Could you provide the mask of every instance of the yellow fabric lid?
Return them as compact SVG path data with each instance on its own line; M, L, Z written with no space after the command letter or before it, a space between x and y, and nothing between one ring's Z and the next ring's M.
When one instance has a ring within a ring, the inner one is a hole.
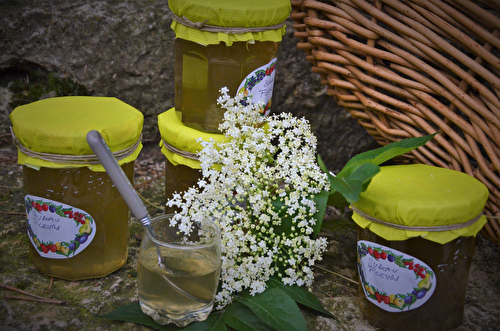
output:
M352 206L361 212L353 212L353 219L361 228L366 228L387 240L394 241L404 240L414 237L422 237L428 240L443 244L462 236L475 236L481 229L487 221L485 216L480 216L485 206L489 192L485 185L478 180L462 172L420 164L381 167L381 171L374 176L366 191L361 194L359 200ZM467 223L471 225L456 229L437 231L398 229L373 221L370 217L397 225L416 227L439 227L443 226L455 228L460 224ZM369 216L363 217L363 213Z
M17 107L10 115L14 133L20 145L18 150L18 163L35 168L43 167L52 168L80 167L85 166L95 171L105 171L101 164L92 164L81 162L64 162L64 156L95 156L86 139L87 133L92 130L99 131L112 152L132 149L124 154L124 158L118 160L120 165L135 160L142 148L140 140L143 124L143 114L131 106L115 98L105 97L70 96L45 99ZM62 160L55 162L46 159L42 156L37 157L37 153L45 153L56 157L61 156ZM26 154L19 150L21 148L27 148Z
M210 141L211 139L217 142L223 142L228 140L223 134L206 133L187 126L181 121L181 112L177 112L174 107L167 111L162 113L158 117L158 126L162 139L159 144L162 152L173 165L183 165L188 166L193 169L201 169L201 163L196 159L194 159L196 154L203 149L199 139L200 138L204 141ZM180 155L179 153L187 152L191 157ZM179 152L172 151L172 147ZM171 145L166 147L165 143Z
M219 27L234 28L253 28L272 27L283 23L291 13L291 4L289 0L256 0L252 1L232 0L171 0L167 3L179 21L186 19L195 24ZM280 42L285 32L285 26L279 27L264 31L256 32L251 31L234 33L204 31L199 28L190 26L178 22L174 19L171 26L177 37L206 45L218 44L223 41L229 46L234 42L269 41Z

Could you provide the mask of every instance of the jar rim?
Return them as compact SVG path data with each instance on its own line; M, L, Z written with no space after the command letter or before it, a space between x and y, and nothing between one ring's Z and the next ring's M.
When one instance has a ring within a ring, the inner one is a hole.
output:
M166 242L156 238L153 238L149 231L145 231L145 233L149 240L150 240L157 245L168 248L180 250L196 250L209 248L220 244L221 234L220 228L214 221L207 219L202 221L203 226L208 226L213 233L210 237L209 241L200 243L192 243L188 245L173 243ZM155 217L151 219L151 225L153 226L159 222L171 218L175 214L162 214Z

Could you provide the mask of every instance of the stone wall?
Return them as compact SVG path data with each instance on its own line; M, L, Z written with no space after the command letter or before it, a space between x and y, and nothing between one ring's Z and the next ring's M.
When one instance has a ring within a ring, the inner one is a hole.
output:
M151 0L96 1L90 0L63 1L59 0L0 1L0 98L0 147L12 146L7 134L10 123L8 118L13 102L27 102L58 95L61 91L76 94L86 92L90 95L116 97L140 110L145 115L144 142L156 144L159 140L156 118L158 114L174 106L174 32L169 28L172 20L167 1ZM291 112L299 116L305 116L310 122L318 138L319 152L331 170L337 171L355 154L374 147L376 143L347 112L337 106L334 99L326 95L326 89L321 85L319 76L310 71L311 66L305 59L305 53L296 48L297 39L293 35L292 20L287 20L287 33L280 45L273 102L273 112ZM25 84L19 92L13 92L13 87ZM42 80L37 88L33 87L34 80Z

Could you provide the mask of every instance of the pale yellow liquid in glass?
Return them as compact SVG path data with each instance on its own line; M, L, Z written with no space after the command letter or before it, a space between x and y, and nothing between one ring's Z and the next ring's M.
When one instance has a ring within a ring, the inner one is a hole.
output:
M25 193L60 202L83 210L93 217L96 224L96 233L92 242L81 253L66 259L53 259L42 257L36 250L30 242L29 247L29 256L34 265L43 273L50 276L71 280L75 280L102 277L122 267L126 262L128 253L129 233L128 223L130 218L129 209L107 174L103 172L95 172L85 167L60 169L42 168L38 171L23 165ZM129 180L133 182L134 170L134 162L130 162L121 166Z
M279 43L273 42L254 42L256 43L236 42L229 46L222 44L204 46L184 39L176 38L175 43L175 109L182 112L182 121L189 126L207 132L218 132L218 127L223 118L223 109L217 105L217 99L220 95L221 87L228 87L230 96L235 96L239 85L254 70L269 63L277 55Z
M159 268L156 248L153 246L140 252L138 267L138 287L141 304L163 316L173 319L177 319L208 307L212 306L220 275L220 261L215 253L209 250L194 252L190 251L172 250L167 251L164 247L160 247L161 254L165 265L165 269ZM181 293L169 284L169 280L181 289L199 300L191 298Z

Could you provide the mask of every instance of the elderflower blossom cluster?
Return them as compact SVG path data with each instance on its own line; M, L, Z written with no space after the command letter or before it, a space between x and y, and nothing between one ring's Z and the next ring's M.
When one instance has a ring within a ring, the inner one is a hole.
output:
M201 142L203 148L199 155L203 175L196 187L192 187L182 194L176 194L166 203L170 206L177 206L179 210L172 219L171 224L188 235L193 223L211 216L220 226L222 240L221 290L216 297L219 309L230 303L233 295L247 288L252 295L263 292L270 277L277 275L285 285L311 286L313 281L312 264L321 259L327 243L324 238L313 238L313 228L316 223L315 215L318 211L313 197L330 188L327 176L319 167L316 161L316 140L307 121L285 113L263 117L259 112L259 105L251 103L244 106L239 102L243 96L229 97L227 88L222 88L218 102L226 111L220 129L228 139L220 144L213 141Z

